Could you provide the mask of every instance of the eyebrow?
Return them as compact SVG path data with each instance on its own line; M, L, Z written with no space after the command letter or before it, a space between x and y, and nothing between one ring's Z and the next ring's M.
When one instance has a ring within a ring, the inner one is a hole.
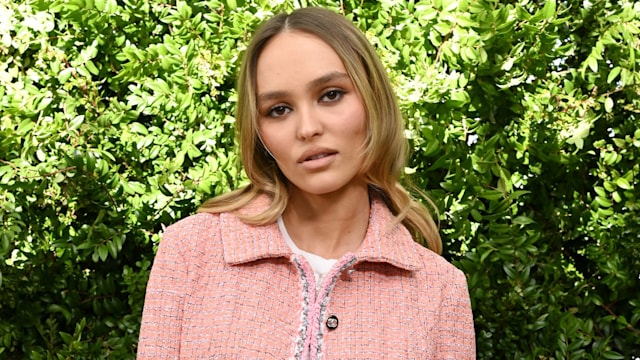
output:
M345 73L337 71L332 71L313 80L307 84L307 89L313 89L321 86L336 80L350 79L349 75ZM285 97L291 94L287 91L274 91L263 93L258 95L258 102L266 101L279 98Z

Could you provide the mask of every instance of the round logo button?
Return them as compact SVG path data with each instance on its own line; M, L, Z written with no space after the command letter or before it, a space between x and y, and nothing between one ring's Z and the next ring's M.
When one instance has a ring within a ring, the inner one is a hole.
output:
M337 316L333 315L332 315L328 317L326 321L326 325L329 330L333 330L337 328L339 323Z

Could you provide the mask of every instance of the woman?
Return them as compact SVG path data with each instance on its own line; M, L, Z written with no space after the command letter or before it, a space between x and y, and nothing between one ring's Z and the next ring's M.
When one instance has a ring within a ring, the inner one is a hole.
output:
M385 72L375 52L362 33L343 17L324 9L308 8L273 17L256 32L247 50L239 79L237 118L242 160L251 185L206 202L198 214L185 219L166 229L155 260L147 290L138 354L138 358L311 359L470 359L475 358L474 330L466 282L463 274L437 254L442 250L438 231L426 208L411 198L399 182L406 151L401 115ZM424 241L431 251L413 241Z

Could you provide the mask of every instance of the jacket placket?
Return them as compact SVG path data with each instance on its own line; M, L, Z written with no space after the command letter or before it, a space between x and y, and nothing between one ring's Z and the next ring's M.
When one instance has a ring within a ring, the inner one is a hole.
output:
M347 254L340 261L335 264L324 279L320 288L316 291L315 277L312 269L307 260L302 255L292 255L292 261L299 271L302 288L302 294L303 302L301 318L301 325L298 339L296 341L296 345L295 360L320 360L322 357L322 345L325 327L322 325L326 321L327 313L327 307L332 290L342 273L354 265L357 259L353 254Z

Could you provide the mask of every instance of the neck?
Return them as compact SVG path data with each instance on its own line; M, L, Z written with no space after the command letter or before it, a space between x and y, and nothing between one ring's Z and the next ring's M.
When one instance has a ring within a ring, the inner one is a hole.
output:
M287 207L282 215L289 234L296 245L303 250L330 259L337 259L349 252L355 252L360 246L367 231L370 208L368 190L366 184L362 186L355 186L339 193L319 195L302 194L298 191L293 190Z

